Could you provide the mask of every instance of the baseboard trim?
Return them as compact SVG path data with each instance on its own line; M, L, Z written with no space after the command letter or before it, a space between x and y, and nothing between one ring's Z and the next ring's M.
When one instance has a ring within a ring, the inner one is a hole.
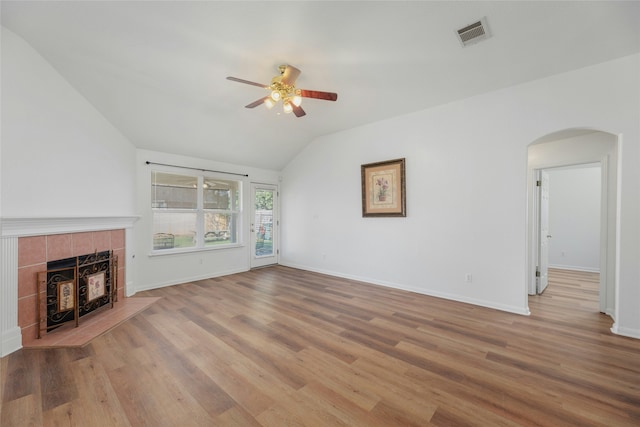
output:
M598 268L593 268L577 266L558 265L554 264L551 264L547 267L554 269L568 270L573 271L577 271L595 273L600 273L600 269Z
M233 269L215 273L217 274L207 274L195 276L164 282L155 283L144 285L140 287L136 288L134 293L150 290L157 289L169 286L173 286L196 281L209 279L217 277L225 276L244 272L249 271L249 268L242 268L240 269Z
M617 335L619 335L637 339L640 339L640 330L629 328L621 327L615 322L611 328L611 332Z
M6 356L22 348L22 338L21 329L18 327L14 327L10 329L3 332L0 341L0 357Z
M500 304L496 304L495 302L467 297L455 294L451 294L422 289L392 282L381 281L370 278L336 272L328 270L320 269L292 263L281 262L280 265L292 268L300 269L336 277L363 282L375 285L412 292L420 294L469 304L502 311L526 316L531 315L528 306L520 307Z

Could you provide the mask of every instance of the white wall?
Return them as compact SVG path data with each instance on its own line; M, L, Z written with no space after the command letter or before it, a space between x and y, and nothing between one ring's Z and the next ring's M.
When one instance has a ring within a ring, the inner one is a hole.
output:
M22 39L2 27L2 116L1 213L2 217L121 216L135 215L134 190L132 184L135 179L135 147L55 71L52 66Z
M587 167L560 168L547 170L550 184L549 191L549 231L552 236L549 242L549 267L596 272L600 272L600 231L601 167L592 165Z
M249 218L252 204L250 190L250 182L256 182L278 185L279 172L181 156L146 150L137 150L136 162L137 172L137 209L141 217L134 226L135 244L134 262L136 275L128 289L132 292L246 271L250 268L250 237L248 233ZM147 161L157 163L236 173L250 175L246 177L221 174L222 179L237 178L243 180L243 204L244 208L243 227L243 245L234 248L216 249L178 254L151 255L152 243L151 170L161 170L181 174L198 173L187 169L148 165Z
M1 28L1 100L0 209L0 357L21 347L21 336L17 318L18 292L17 264L18 250L16 228L7 231L10 225L18 223L22 233L34 223L40 229L49 227L51 223L72 232L64 218L82 218L82 227L90 227L87 218L100 217L100 226L113 223L105 218L118 218L114 223L121 224L120 218L127 217L129 222L135 214L135 150L132 144L59 75L52 66L22 39L6 29Z
M639 54L613 61L490 93L431 109L318 138L283 170L282 201L283 234L281 263L521 313L527 313L527 146L540 137L562 129L588 127L621 135L620 192L619 312L613 330L618 333L640 337L640 250L639 246L640 198L640 109ZM407 158L407 218L361 218L360 164L400 157ZM473 274L472 283L465 283L465 273Z

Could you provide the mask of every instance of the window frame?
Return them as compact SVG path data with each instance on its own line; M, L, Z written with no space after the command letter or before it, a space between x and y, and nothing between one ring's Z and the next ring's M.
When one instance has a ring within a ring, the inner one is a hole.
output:
M244 246L244 237L243 228L245 220L244 215L244 179L233 179L215 174L203 173L187 173L183 171L179 172L156 168L150 170L150 191L153 192L154 182L154 173L160 173L193 178L197 178L196 197L196 208L168 208L154 207L154 199L152 195L148 206L151 212L150 223L150 256L156 256L227 249L240 247ZM154 249L154 218L156 213L196 213L195 228L195 246L159 249ZM206 245L205 236L205 217L207 213L215 213L228 214L235 218L237 231L236 242ZM237 204L231 203L230 209L205 208L204 183L206 179L212 179L235 183L237 187Z

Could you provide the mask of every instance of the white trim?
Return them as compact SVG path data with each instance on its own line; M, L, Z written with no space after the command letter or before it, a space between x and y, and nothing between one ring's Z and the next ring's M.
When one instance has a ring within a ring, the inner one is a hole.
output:
M600 269L598 268L576 266L560 265L554 264L549 264L549 268L557 269L574 271L578 271L594 273L600 273Z
M609 209L610 205L609 200L609 155L604 154L600 162L600 181L601 185L600 204L599 261L599 267L597 272L600 274L598 291L599 301L599 311L609 314L612 309L614 302L612 299L614 293L608 291L614 289L615 281L609 280L609 272L608 274L609 263L612 258L608 253L609 237Z
M6 356L22 348L22 339L21 328L17 327L13 327L6 331L2 331L0 339L0 357Z
M22 348L22 339L21 330L18 325L18 237L8 237L6 238L0 238L0 345L0 358Z
M152 250L146 254L149 257L154 257L190 253L204 252L211 251L229 249L237 248L241 248L247 246L243 243L231 243L229 244L223 244L210 246L198 247L191 247L154 250Z
M20 237L70 233L107 230L132 228L134 224L139 218L139 216L115 216L111 217L33 217L27 218L3 217L0 221L0 236L5 237Z
M640 339L640 330L628 328L620 327L619 327L617 323L618 322L614 323L610 330L614 334L628 337L638 339Z
M620 301L621 253L621 224L622 202L622 164L624 144L623 143L623 134L617 134L617 151L616 170L617 174L616 179L616 195L615 202L616 206L615 219L615 239L614 246L615 254L614 267L615 271L614 299L613 313L614 324L611 332L616 333L614 329L617 329L617 320L619 315ZM640 338L640 333L634 337Z
M279 264L287 267L299 269L342 278L368 283L374 285L397 289L420 294L454 301L512 313L527 316L531 314L528 307L518 307L509 305L497 304L491 301L465 297L459 295L437 292L433 292L422 289L386 281L380 281L369 278L354 275L350 275L321 269L316 269L311 267L289 263L281 263Z
M136 291L144 291L157 289L170 286L179 285L187 283L192 282L203 280L245 272L250 270L247 268L240 268L236 269L232 269L224 271L216 272L213 276L209 273L205 274L182 278L175 280L145 285L136 288Z
M255 182L250 182L249 190L250 194L249 224L253 224L248 227L250 231L249 240L250 241L249 260L250 268L258 268L276 264L279 262L280 257L279 253L280 235L280 208L279 185ZM256 215L255 203L256 191L257 189L273 191L272 221L272 228L271 232L272 242L272 254L258 257L255 255L257 235L255 231L256 224L254 224Z

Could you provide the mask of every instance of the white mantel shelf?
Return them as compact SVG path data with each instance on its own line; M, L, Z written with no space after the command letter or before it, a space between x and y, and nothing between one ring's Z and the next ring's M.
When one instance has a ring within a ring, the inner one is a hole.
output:
M0 237L20 237L69 233L95 231L132 228L134 224L139 218L139 216L113 216L109 217L32 217L22 218L6 217L0 218Z

